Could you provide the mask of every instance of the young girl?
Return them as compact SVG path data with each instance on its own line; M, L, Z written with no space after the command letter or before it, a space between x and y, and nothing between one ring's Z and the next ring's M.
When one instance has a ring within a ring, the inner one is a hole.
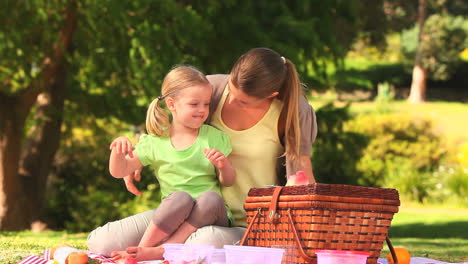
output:
M232 185L235 181L236 173L230 161L227 157L232 150L228 136L222 132L204 123L208 116L212 89L211 85L203 74L195 68L188 66L179 66L170 71L165 77L162 87L162 94L152 102L147 111L146 128L149 134L141 136L133 152L131 141L125 137L119 137L110 144L111 153L109 167L111 175L117 178L122 178L143 166L149 165L153 168L161 187L162 201L159 207L155 211L147 228L137 247L130 247L125 251L111 253L115 259L131 256L139 260L145 260L154 256L145 254L148 248L163 243L183 243L189 235L201 227L211 225L229 226L233 224L230 212L226 207L221 196L219 183L224 186ZM172 114L172 124L167 114L158 104L161 99L165 101L168 108Z

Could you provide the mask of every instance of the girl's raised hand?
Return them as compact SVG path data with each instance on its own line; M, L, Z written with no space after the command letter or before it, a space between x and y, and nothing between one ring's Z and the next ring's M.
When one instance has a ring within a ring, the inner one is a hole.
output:
M128 154L130 158L133 158L133 149L131 141L126 137L125 136L121 136L115 139L114 139L110 146L110 150L115 150L117 154Z
M226 158L223 153L216 149L204 149L204 153L205 155L216 168L221 169L225 166L226 160Z

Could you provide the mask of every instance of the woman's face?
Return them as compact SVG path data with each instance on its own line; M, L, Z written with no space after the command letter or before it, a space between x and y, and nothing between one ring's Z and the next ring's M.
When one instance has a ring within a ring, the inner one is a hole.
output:
M268 107L271 101L274 97L278 95L278 92L273 93L269 96L265 98L259 98L247 95L247 94L240 89L233 85L231 81L229 81L228 88L229 90L228 103L231 104L237 105L238 107L245 108L260 108L265 106Z

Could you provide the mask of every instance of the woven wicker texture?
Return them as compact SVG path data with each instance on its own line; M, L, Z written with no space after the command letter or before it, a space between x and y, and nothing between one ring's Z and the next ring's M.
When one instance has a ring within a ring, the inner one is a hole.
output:
M344 185L322 184L311 184L302 186L294 186L279 188L254 188L250 190L244 206L247 213L247 220L249 224L254 220L244 242L251 246L296 245L296 257L290 262L295 264L316 263L315 249L366 251L371 254L366 264L376 264L394 214L398 212L398 208L400 204L398 192L393 189L376 188ZM303 257L296 244L300 243L304 253L310 257ZM280 189L278 197L273 194L276 189Z

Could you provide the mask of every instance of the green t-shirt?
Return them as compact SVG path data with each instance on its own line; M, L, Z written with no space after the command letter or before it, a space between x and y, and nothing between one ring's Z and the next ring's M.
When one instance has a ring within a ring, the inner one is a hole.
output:
M199 135L193 144L185 150L178 150L173 147L169 137L161 137L145 134L141 136L135 147L136 154L144 166L150 165L154 170L156 177L159 182L163 199L175 191L184 191L188 193L195 199L202 193L210 190L215 191L221 195L219 183L214 166L204 155L203 149L208 148L214 148L220 151L226 156L230 154L232 150L229 138L225 133L213 127L206 125L202 125L199 130Z

